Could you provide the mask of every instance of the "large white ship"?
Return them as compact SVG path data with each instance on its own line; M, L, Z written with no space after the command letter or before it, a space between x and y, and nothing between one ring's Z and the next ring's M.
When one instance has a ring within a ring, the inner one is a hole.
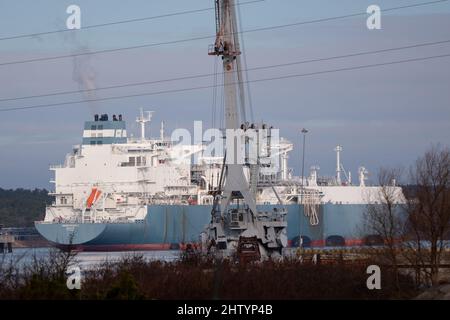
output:
M318 167L313 167L308 177L294 177L288 166L289 153L293 150L293 144L284 139L271 139L264 148L270 156L258 157L256 163L225 164L226 156L205 155L204 143L185 145L165 136L162 123L159 138L145 138L145 128L152 116L142 111L137 120L141 127L140 138L128 136L125 120L120 116L96 115L93 121L85 121L81 144L74 147L63 165L50 167L54 172L54 203L46 209L45 219L35 224L41 234L56 245L63 246L72 245L84 250L166 249L183 247L186 243L198 243L206 227L217 233L224 219L228 220L229 232L238 236L247 229L250 222L257 225L259 240L274 247L290 245L316 246L333 245L355 245L364 243L363 219L367 204L380 198L381 187L366 186L366 170L360 167L358 184L353 184L350 174L344 170L340 160L341 146L336 147L336 176L326 179L318 176ZM250 129L264 131L270 138L272 127L265 124L251 124L245 118L245 98L234 0L215 0L217 37L215 44L209 49L209 55L223 60L225 129L241 130L238 139L248 140L245 132ZM222 197L225 206L217 211L218 197ZM395 186L399 201L403 198L401 189ZM244 212L239 208L241 201L246 202ZM227 211L227 205L238 206Z
M53 166L55 190L50 194L56 198L53 204L47 207L44 221L36 222L36 228L47 239L58 245L73 244L84 250L162 249L182 246L187 243L197 243L202 230L210 222L213 199L212 193L217 190L222 169L223 157L202 157L204 145L178 145L165 136L162 122L160 138L145 138L145 123L151 119L142 113L136 120L142 125L141 136L136 138L127 137L126 123L121 116L109 120L107 115L96 116L94 120L85 122L82 143L73 147L72 153L67 154L64 164ZM275 205L288 210L288 238L293 245L298 245L300 235L304 245L322 246L327 244L352 245L363 243L362 222L366 206L371 200L378 199L380 187L366 185L366 170L360 167L358 183L353 184L348 173L344 173L340 158L341 147L336 148L337 171L333 178L318 177L318 167L312 167L309 176L304 179L293 176L287 165L289 154L293 149L292 143L280 138L280 143L272 147L277 150L280 165L275 174L265 175L260 172L257 191L257 206L262 208ZM194 164L190 161L194 155L198 155L198 163ZM184 159L183 163L179 162L180 154ZM401 197L401 187L397 191ZM345 176L341 181L341 174Z

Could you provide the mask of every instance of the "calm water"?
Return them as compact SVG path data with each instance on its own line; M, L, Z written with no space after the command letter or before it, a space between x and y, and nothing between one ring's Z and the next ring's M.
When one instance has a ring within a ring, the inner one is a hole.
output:
M76 259L77 265L82 269L88 269L106 261L111 262L119 260L124 257L127 257L135 255L142 255L147 261L158 260L169 262L179 259L180 255L180 251L174 250L168 251L134 251L112 252L81 252L77 254ZM8 262L12 260L19 266L23 266L32 262L35 257L39 259L49 257L51 251L57 249L49 248L18 248L13 250L13 253L3 254L5 255L0 254L0 262L3 260Z

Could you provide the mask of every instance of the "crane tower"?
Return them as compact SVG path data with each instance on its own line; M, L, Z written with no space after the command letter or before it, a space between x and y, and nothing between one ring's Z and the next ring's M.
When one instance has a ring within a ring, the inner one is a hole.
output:
M217 34L215 43L209 49L209 55L222 58L224 78L224 95L225 99L224 118L226 133L225 137L227 146L221 180L212 211L211 222L207 230L208 236L211 241L218 249L232 253L241 252L242 247L248 248L253 246L255 250L255 257L262 258L275 254L281 254L281 249L287 245L286 226L286 212L276 208L271 212L258 213L255 194L256 183L259 173L259 164L239 163L236 157L239 153L240 144L236 143L229 143L229 132L237 132L237 138L246 143L250 141L246 135L247 129L254 129L260 134L263 130L254 125L249 126L245 118L245 99L240 59L239 32L237 26L235 0L215 0L216 28ZM271 131L264 128L263 134ZM260 143L258 137L256 143Z

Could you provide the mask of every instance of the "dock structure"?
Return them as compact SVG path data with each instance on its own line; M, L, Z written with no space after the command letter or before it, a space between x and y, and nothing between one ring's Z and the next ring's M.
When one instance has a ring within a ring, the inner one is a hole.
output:
M14 237L8 233L4 231L2 225L0 225L0 254L8 253L12 253L12 245L14 241Z

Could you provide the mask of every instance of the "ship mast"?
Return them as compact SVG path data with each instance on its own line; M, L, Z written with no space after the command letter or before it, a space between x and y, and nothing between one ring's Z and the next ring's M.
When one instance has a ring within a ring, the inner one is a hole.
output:
M136 122L140 124L141 134L141 140L142 142L145 141L145 129L146 123L151 121L152 117L153 111L146 111L144 112L143 108L140 108L140 116L136 118ZM147 115L144 114L146 113Z
M342 184L341 179L341 167L340 158L340 154L343 150L342 146L339 145L334 149L336 153L336 181L337 185L341 185Z

